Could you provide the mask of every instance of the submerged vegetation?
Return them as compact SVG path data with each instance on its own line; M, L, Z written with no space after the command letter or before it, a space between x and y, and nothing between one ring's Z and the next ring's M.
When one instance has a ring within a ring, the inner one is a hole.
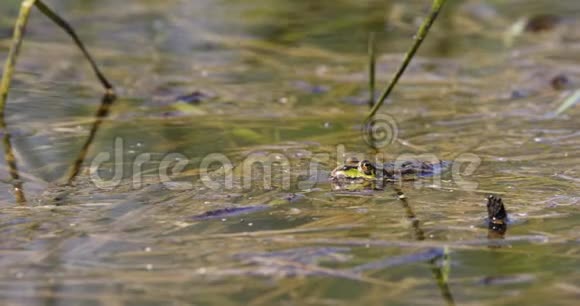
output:
M37 8L53 22L65 31L73 40L76 45L82 52L100 82L105 89L105 93L102 100L101 106L96 115L96 120L91 130L88 138L82 148L78 158L74 162L67 179L67 183L70 184L76 176L81 168L89 148L100 125L103 118L107 116L110 106L115 101L115 94L112 85L100 70L95 61L74 30L67 22L52 10L41 0L23 0L21 4L20 11L14 27L14 32L8 56L5 63L0 82L0 127L4 134L3 138L5 157L8 165L11 178L13 182L15 196L18 203L26 203L26 198L22 186L22 182L18 173L17 163L14 155L10 138L10 134L7 130L5 122L5 109L9 91L12 81L14 71L24 36L30 13L33 6Z
M94 71L97 77L105 89L107 95L114 95L113 87L100 70L90 54L71 26L62 18L40 0L23 0L20 8L20 12L15 24L13 37L8 56L5 63L0 84L0 116L4 115L5 104L11 84L12 78L24 36L25 31L28 21L31 9L35 6L46 16L57 25L63 29L72 38L74 42L82 52Z

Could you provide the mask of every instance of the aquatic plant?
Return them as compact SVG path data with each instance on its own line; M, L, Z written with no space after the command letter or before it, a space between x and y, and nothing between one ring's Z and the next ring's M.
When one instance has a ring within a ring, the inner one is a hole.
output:
M434 0L429 14L417 31L414 37L414 42L406 54L402 63L393 76L390 82L377 101L373 104L369 114L365 120L366 124L372 123L371 120L381 106L390 94L412 59L427 35L430 28L436 19L442 7L446 0ZM371 64L368 66L374 66L374 51L370 52ZM374 76L370 78L370 84L374 83ZM374 75L374 68L372 68L370 73ZM374 85L371 85L372 90L374 90ZM372 44L372 40L371 42L368 44Z
M52 10L41 0L22 0L20 10L15 25L9 52L8 56L5 62L1 81L0 82L0 116L4 115L5 106L13 75L19 52L21 47L30 13L33 6L37 7L41 12L62 29L69 35L88 61L97 77L105 89L107 95L114 95L113 87L98 67L95 61L86 48L84 44L80 39L70 24Z

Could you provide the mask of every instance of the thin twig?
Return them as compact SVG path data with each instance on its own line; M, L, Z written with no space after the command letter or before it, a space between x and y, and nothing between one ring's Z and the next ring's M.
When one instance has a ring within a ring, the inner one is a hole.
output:
M53 11L45 4L40 0L24 0L21 5L20 11L15 26L9 53L5 63L2 78L0 82L0 116L3 116L7 98L13 76L16 63L21 47L30 12L33 4L44 14L65 31L73 40L90 64L94 72L106 91L107 95L114 95L113 87L98 67L96 63L72 27L61 17Z
M66 21L53 11L40 0L37 0L35 3L36 7L44 14L60 27L71 37L77 46L82 52L85 57L89 62L95 74L105 89L107 94L110 95L114 94L113 91L113 87L111 84L100 70L92 57L74 30Z
M0 127L4 134L3 139L3 143L5 159L10 171L10 176L13 181L13 185L16 201L21 204L26 202L15 156L13 150L10 133L6 128L4 120L4 111L8 93L11 83L14 69L21 46L26 27L29 17L31 9L36 0L24 0L21 4L18 18L15 25L12 41L8 56L5 63L2 78L0 82Z
M88 136L72 166L69 170L66 180L67 185L73 184L72 183L80 171L82 165L88 153L90 147L93 142L96 135L104 119L109 115L110 109L112 105L116 99L115 95L110 95L106 93L102 98L100 107L95 115L95 121L92 126Z
M14 69L21 46L27 23L31 9L36 0L24 0L21 4L20 12L15 25L11 44L8 56L5 62L2 78L0 82L0 116L3 117L8 93L10 88Z
M418 30L414 37L415 41L407 53L402 64L394 75L390 83L371 110L364 122L370 122L370 121L382 105L393 89L409 64L426 36L431 26L437 18L442 6L447 0L433 0L433 1L430 13Z
M17 163L12 144L10 132L6 128L4 116L0 116L0 129L3 134L2 141L4 149L4 156L6 163L8 167L11 180L10 184L13 186L14 195L17 203L22 204L26 203L26 199L23 188L23 184L18 169Z
M369 59L369 106L372 110L375 102L375 91L376 59L376 46L375 33L371 32L369 35L368 49Z

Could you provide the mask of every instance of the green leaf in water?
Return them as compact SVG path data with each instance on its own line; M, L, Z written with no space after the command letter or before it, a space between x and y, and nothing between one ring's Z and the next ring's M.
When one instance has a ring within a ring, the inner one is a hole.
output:
M580 89L577 89L570 95L562 100L562 103L556 111L556 115L559 115L574 105L579 101L580 101Z
M175 109L184 114L193 115L204 115L207 113L199 107L194 105L189 104L181 101L180 101L178 102L177 102L172 105Z
M449 276L451 268L451 264L450 251L448 246L445 246L444 249L443 261L442 270L442 282L445 284L449 283L448 282Z

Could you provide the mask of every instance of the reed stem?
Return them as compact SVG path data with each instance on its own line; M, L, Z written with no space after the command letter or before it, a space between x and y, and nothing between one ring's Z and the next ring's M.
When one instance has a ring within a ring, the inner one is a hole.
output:
M427 35L430 28L436 19L442 7L446 0L433 0L432 6L428 17L424 21L414 36L414 43L406 54L403 62L392 78L387 88L383 92L376 103L373 106L368 116L366 117L365 122L370 122L378 110L390 94L412 59Z

